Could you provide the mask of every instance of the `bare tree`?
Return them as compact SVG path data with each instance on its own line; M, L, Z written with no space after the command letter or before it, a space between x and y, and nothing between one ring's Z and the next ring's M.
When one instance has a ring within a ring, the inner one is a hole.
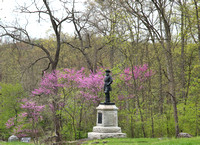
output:
M31 46L40 48L45 54L46 55L34 61L33 64L43 59L48 59L49 63L48 63L46 68L42 71L44 71L48 70L51 66L51 70L53 73L55 69L56 70L59 60L60 52L62 45L61 37L62 29L61 25L65 22L69 22L72 20L74 11L70 12L66 10L64 16L59 17L56 12L52 7L51 3L47 0L43 0L42 2L37 2L33 0L31 4L29 5L19 6L18 10L22 13L33 14L37 14L38 16L38 21L44 20L44 19L49 21L50 23L55 36L55 42L56 44L54 50L56 51L53 53L50 52L48 47L37 41L34 41L29 34L25 27L19 25L13 24L13 26L11 26L0 24L0 28L1 28L3 32L0 36L0 37L9 36L14 40L18 42L22 42ZM56 96L51 99L53 99L52 104L54 105L55 111L55 112L53 112L54 116L53 120L54 120L55 131L56 135L56 142L60 142L62 139L60 131L61 124L60 117L56 112L59 108L58 105L58 99ZM62 1L58 1L62 6L63 2Z
M148 30L150 34L154 36L160 43L165 53L166 61L167 76L169 89L168 94L170 95L172 102L174 110L175 127L176 131L176 137L179 133L178 116L177 109L177 105L175 87L176 89L175 82L174 69L173 64L172 43L172 37L171 39L172 34L171 29L172 31L172 25L170 20L172 15L173 2L167 0L163 1L152 0L150 1L137 1L133 2L126 0L125 1L121 1L122 6L125 7L128 12L135 16L139 18ZM152 3L154 7L153 9L157 14L157 18L153 19L153 21L148 17L152 15L152 13L148 13L144 10L152 9L153 8L149 7ZM160 27L162 24L162 29L158 30L159 22L160 20ZM164 31L164 36L163 34Z
M95 8L94 6L87 8L89 9L84 12L80 11L77 11L75 5L75 1L73 1L73 7L71 12L72 14L72 22L75 30L74 34L75 34L74 40L73 41L65 39L66 37L63 39L63 43L66 44L74 49L79 51L85 59L89 70L93 71L91 72L96 72L98 60L98 55L99 51L100 51L108 45L111 41L102 41L101 40L102 44L97 46L95 42L92 42L92 40L96 42L98 38L102 39L101 36L98 36L99 32L94 30L95 29L94 25L91 25L91 22L94 22L94 18ZM93 52L93 54L90 53Z

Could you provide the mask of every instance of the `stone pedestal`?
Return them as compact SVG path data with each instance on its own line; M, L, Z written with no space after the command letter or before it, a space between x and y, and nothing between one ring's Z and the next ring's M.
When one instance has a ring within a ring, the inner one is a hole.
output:
M119 127L118 126L118 117L117 112L118 108L116 107L114 103L110 103L106 104L104 103L100 103L100 105L96 108L97 110L97 121L96 124L98 125L93 127L93 132L89 132L88 134L88 138L91 139L95 139L112 138L117 138L126 137L126 134L121 132L121 128Z

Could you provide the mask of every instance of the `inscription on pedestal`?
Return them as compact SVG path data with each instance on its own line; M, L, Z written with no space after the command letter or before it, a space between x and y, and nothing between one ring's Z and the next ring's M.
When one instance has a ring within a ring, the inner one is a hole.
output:
M116 122L115 124L117 117L116 119L115 112L107 111L105 112L104 121L104 126L117 126Z
M98 124L102 124L102 113L98 113Z

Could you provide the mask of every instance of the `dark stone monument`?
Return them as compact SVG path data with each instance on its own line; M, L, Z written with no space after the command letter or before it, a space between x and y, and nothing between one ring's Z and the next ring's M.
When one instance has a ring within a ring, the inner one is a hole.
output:
M105 100L104 104L108 105L109 103L110 105L110 91L112 91L111 85L113 81L112 77L110 75L110 70L106 70L105 73L106 71L106 75L104 79L104 86Z

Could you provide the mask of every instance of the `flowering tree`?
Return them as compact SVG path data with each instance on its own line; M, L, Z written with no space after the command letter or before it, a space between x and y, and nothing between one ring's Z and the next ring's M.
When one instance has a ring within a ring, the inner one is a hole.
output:
M36 89L32 92L34 96L40 95L48 97L46 100L51 100L51 102L48 102L50 109L52 112L54 116L57 115L61 116L56 118L58 119L61 118L62 114L61 115L61 110L63 110L67 112L73 119L73 126L75 126L75 114L74 109L69 109L72 104L71 100L75 100L73 102L73 106L80 106L80 112L79 110L80 117L78 118L82 118L82 114L83 104L87 104L90 105L91 103L95 104L100 101L101 94L103 86L103 72L98 70L96 74L91 72L88 76L84 68L79 69L81 70L70 69L66 68L67 69L59 70L55 70L54 72L50 73L45 73L45 74L41 81L38 89ZM82 124L80 120L78 124ZM75 127L74 128L74 132L77 132L76 131ZM61 120L59 123L62 124ZM75 134L75 139L77 135ZM79 125L80 127L81 129L81 125ZM58 131L56 134L59 133ZM79 102L79 104L76 103Z
M25 99L22 100L21 108L25 111L18 115L18 125L15 125L14 122L15 118L16 120L16 116L11 118L7 121L6 126L8 129L12 127L14 128L13 130L14 134L16 134L19 138L24 137L30 135L31 135L33 139L34 137L34 141L37 145L38 143L38 123L42 120L42 116L41 114L44 109L45 106L43 105L37 105L37 103L33 101Z
M99 71L96 73L91 72L87 77L84 71L84 68L81 68L83 69L77 71L74 69L65 69L62 71L55 71L52 73L46 73L41 81L38 89L36 89L32 92L34 96L35 95L43 95L41 94L48 95L55 95L55 90L62 89L68 90L70 88L77 88L82 96L84 98L87 100L94 101L92 102L99 101L99 98L98 93L102 91L103 85L104 84L102 80L103 80L103 72L101 71Z
M144 86L146 81L151 78L151 77L154 73L149 69L147 64L145 64L143 65L135 66L132 68L129 67L124 69L123 73L120 74L118 78L120 81L120 83L118 83L118 87L121 88L123 88L121 92L123 93L117 97L120 99L118 100L129 99L130 99L134 97L137 93L145 88L145 86ZM122 94L128 94L127 95L128 97L123 96ZM126 92L126 93L123 92L123 89Z
M146 90L146 89L150 79L153 75L154 74L152 70L150 69L149 68L147 64L142 65L126 68L124 69L123 73L120 74L119 77L117 77L119 83L116 84L118 89L120 89L118 93L118 98L117 100L119 104L119 108L123 111L119 112L128 119L126 120L130 120L126 123L130 123L130 127L132 132L136 127L133 125L135 121L133 120L135 119L136 120L140 119L141 121L141 126L143 133L144 137L146 136L144 126L144 114L142 110L141 104L143 104L144 97L145 95L145 91L147 94L148 90ZM138 113L140 117L141 118L134 118L137 116L136 113ZM129 114L131 115L126 115Z
M101 92L103 87L103 83L104 84L102 80L103 80L103 73L100 71L96 72L98 73L92 73L92 71L88 77L83 77L83 78L79 80L79 86L77 86L83 90L79 92L81 93L81 94L86 100L93 101L91 102L95 103L100 101L100 96L98 96L99 92Z

